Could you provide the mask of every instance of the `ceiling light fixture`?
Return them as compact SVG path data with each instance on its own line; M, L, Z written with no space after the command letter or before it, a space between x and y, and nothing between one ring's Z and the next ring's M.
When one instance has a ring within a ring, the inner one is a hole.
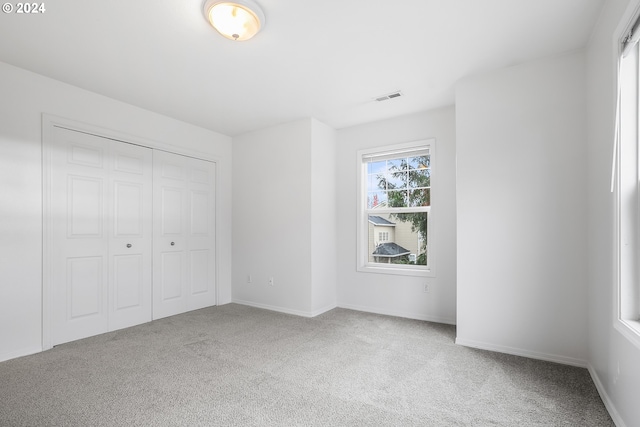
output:
M265 17L259 6L254 2L250 0L236 0L232 1L216 0L207 0L204 5L204 12L205 16L210 23L220 34L229 39L237 41L244 41L249 39L256 35L265 24Z

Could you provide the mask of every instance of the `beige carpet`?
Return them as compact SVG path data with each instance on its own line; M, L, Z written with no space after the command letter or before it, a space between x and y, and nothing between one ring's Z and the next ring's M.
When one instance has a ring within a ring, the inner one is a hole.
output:
M587 372L583 369L461 347L454 344L456 327L339 309L309 319L231 304L201 310L62 345L43 353L0 363L0 426L476 426L614 426Z

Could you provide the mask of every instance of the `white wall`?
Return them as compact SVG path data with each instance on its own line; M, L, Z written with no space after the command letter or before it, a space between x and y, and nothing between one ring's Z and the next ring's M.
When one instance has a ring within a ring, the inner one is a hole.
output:
M311 161L311 239L312 275L312 303L311 310L314 315L335 307L337 298L337 256L336 249L338 245L337 235L336 174L336 133L334 129L312 118Z
M638 402L638 387L640 383L640 350L634 346L614 328L613 298L615 289L613 248L614 236L614 196L610 191L612 140L614 134L616 53L615 43L618 35L616 30L630 19L631 12L640 4L638 0L613 0L606 3L587 52L588 124L588 226L587 233L589 237L588 246L589 319L588 354L590 370L609 410L619 427L640 425L640 406Z
M336 269L335 130L312 118L308 118L242 135L233 138L233 210L234 214L233 233L233 302L305 316L313 316L336 307ZM267 283L272 276L274 280L273 287ZM247 283L248 275L252 281Z
M304 119L298 121L233 137L233 301L256 306L303 315L311 315L311 189L311 157L312 119ZM269 277L274 277L274 286L268 286ZM247 283L248 274L252 279L252 283Z
M455 111L453 107L440 109L338 130L337 165L338 240L337 250L338 258L338 306L347 308L446 323L456 323L456 233L455 214L456 210L455 193ZM437 187L432 209L436 277L427 278L360 272L356 271L357 187L357 150L419 140L436 138L436 162L434 166L434 177ZM423 293L423 285L430 282L430 293Z
M42 341L42 229L41 114L47 113L134 136L156 144L177 146L176 153L182 147L192 152L199 152L219 158L220 178L222 183L218 201L222 206L220 221L224 224L231 223L231 138L141 109L4 64L0 64L0 172L0 360L40 351ZM231 298L231 234L230 227L224 227L220 236L219 293L221 304L229 302Z
M587 237L586 186L586 113L585 58L583 52L508 68L468 78L459 83L456 90L458 270L457 316L457 343L471 346L582 366L586 365L587 320L586 251Z

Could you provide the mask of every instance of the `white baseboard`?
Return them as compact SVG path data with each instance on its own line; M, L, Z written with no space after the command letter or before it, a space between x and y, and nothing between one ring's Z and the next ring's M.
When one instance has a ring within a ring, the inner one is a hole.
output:
M310 317L315 317L331 310L337 307L338 306L334 303L316 310L311 313L313 315Z
M16 351L4 353L0 354L0 362L1 362L16 358L30 355L41 352L43 351L42 347L32 347L28 348L22 349Z
M455 325L455 319L449 318L397 311L369 307L349 304L332 304L317 310L309 312L282 307L236 299L231 302L239 304L289 314L310 318L320 315L337 307L358 311L399 317L432 322Z
M295 315L303 317L311 318L330 310L336 307L336 305L332 305L313 311L304 311L298 310L282 307L242 300L236 299L232 299L232 302L237 304L249 306L278 312Z
M584 368L588 367L585 360L559 355L537 352L528 350L493 344L464 339L456 338L456 344L469 347L508 354L557 363Z
M373 307L363 306L351 304L338 303L338 307L352 310L372 313L392 316L439 323L454 325L456 324L456 319L442 316L437 316L427 315L420 313L412 313L408 312L384 309Z
M626 425L617 411L612 401L607 393L605 388L600 379L596 371L591 364L588 364L587 368L599 394L602 400L612 419L617 427L626 427Z

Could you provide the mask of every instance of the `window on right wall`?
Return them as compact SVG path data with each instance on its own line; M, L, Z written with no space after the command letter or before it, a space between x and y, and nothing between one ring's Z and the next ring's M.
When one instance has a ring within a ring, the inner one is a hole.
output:
M638 137L640 121L639 116L639 99L640 58L638 40L640 33L640 19L622 40L618 79L619 89L618 117L617 128L618 150L617 191L616 198L617 214L618 290L617 288L615 327L640 347L640 165L640 153Z
M426 140L410 143L358 151L358 167L360 171L358 183L360 198L358 209L358 271L406 275L435 276L432 231L433 167L435 152L435 140Z

